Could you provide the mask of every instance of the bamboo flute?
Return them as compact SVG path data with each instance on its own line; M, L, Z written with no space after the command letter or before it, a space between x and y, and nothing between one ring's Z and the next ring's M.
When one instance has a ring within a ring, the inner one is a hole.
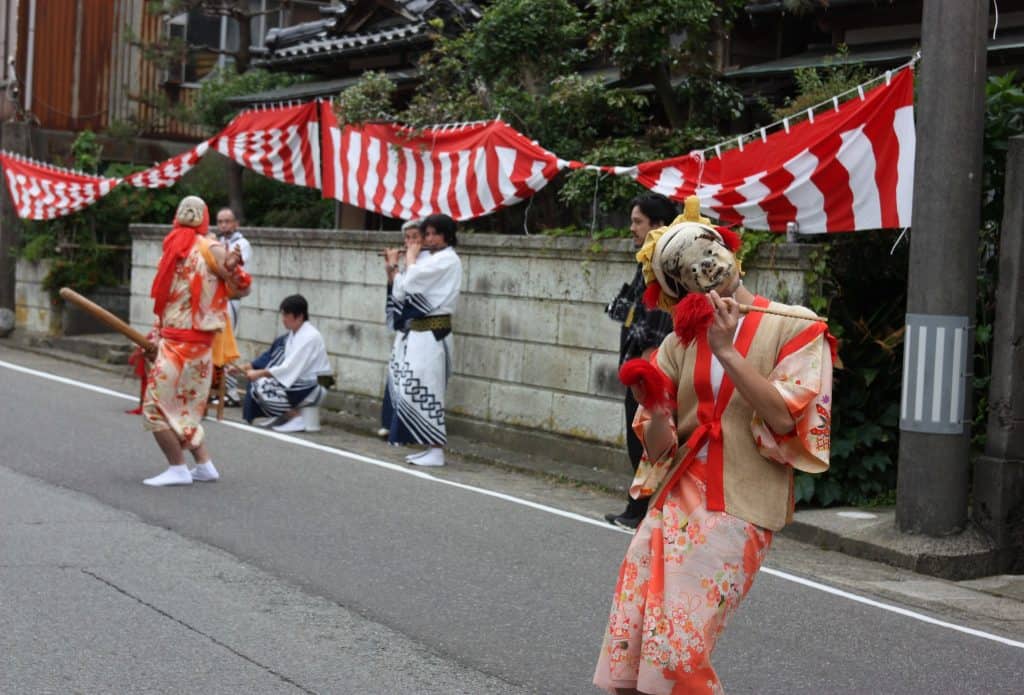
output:
M740 311L745 314L754 311L781 316L815 322L822 322L827 323L829 319L819 316L809 316L801 314L779 310L768 307L759 307L751 305L739 304Z

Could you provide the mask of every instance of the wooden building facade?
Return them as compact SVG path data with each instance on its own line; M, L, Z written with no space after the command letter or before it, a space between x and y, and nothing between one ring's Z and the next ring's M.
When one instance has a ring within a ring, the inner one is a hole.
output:
M143 0L4 0L4 15L7 25L3 34L7 59L5 110L46 130L78 132L84 130L103 131L119 124L128 125L142 137L193 141L205 136L199 127L180 123L161 114L143 97L167 90L166 72L144 58L141 44L157 42L166 35L165 18L149 12ZM195 90L177 90L175 96L188 104Z

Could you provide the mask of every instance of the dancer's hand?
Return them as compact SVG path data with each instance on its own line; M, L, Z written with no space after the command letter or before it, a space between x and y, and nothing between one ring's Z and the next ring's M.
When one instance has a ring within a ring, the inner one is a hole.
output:
M708 343L714 354L720 358L725 354L734 349L733 342L740 316L739 304L730 297L722 297L713 289L708 295L711 301L715 311L712 325L708 328Z
M233 272L238 267L244 265L241 255L240 249L236 248L230 251L225 257L224 266L228 272Z

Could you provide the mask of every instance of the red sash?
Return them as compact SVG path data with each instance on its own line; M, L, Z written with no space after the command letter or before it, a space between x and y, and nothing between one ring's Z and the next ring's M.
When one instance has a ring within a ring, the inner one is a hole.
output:
M189 343L196 343L208 346L212 346L215 336L215 332L188 329L160 328L160 336L171 341Z
M733 393L734 385L726 372L723 377L716 401L711 381L711 363L713 355L705 333L697 337L697 351L694 372L694 386L698 400L697 416L698 424L684 445L687 449L687 453L652 503L653 508L661 509L669 491L675 487L696 459L698 453L707 442L708 448L706 474L707 478L707 507L709 511L724 511L724 484L723 480L724 454L721 419ZM749 350L763 314L762 312L750 312L745 317L735 342L736 350L745 357ZM765 308L770 304L769 300L756 295L752 305Z

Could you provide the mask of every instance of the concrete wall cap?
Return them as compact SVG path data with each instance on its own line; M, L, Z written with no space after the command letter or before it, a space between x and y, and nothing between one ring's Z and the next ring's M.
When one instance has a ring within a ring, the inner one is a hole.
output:
M595 242L588 237L486 234L480 233L459 233L457 251L469 253L488 253L494 255L527 256L548 255L559 257L570 255L582 261L592 257L617 262L635 262L633 245L630 239L607 239L599 242L599 251L591 250ZM376 248L386 245L400 245L402 237L400 232L392 231L261 228L240 227L242 232L251 242L276 243L326 248ZM171 230L168 225L134 224L129 228L133 239L146 240L161 238Z

